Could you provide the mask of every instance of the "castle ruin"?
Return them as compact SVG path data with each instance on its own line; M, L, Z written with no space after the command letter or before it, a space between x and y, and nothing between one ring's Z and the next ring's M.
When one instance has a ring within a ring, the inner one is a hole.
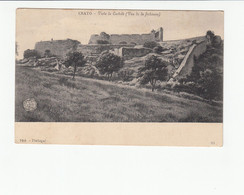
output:
M89 44L82 44L78 41L70 39L62 40L41 41L35 44L35 50L37 50L41 56L44 56L48 49L51 54L61 58L65 58L67 53L74 51L78 51L82 53L87 56L92 56L96 57L102 52L106 50L118 53L118 49L123 48L133 48L137 45L142 45L146 42L152 41L159 42L163 42L163 28L161 27L157 30L153 30L147 34L112 34L110 35L104 32L101 32L100 35L92 34L88 43ZM129 49L132 53L132 55L143 55L140 53L145 53L144 49L143 51L139 51L139 49ZM120 55L126 52L119 52Z
M56 55L58 57L64 58L68 52L75 51L80 43L79 41L70 39L62 40L53 40L53 39L50 41L42 41L38 42L35 44L35 48L41 56L44 56L46 51L49 50L52 55Z
M143 47L143 43L153 41L158 43L158 45L162 46L167 49L164 53L164 57L169 59L174 58L178 59L179 57L183 55L183 58L178 67L173 67L177 69L172 76L174 78L181 78L185 77L191 73L194 62L194 56L197 57L206 51L206 45L210 41L207 41L206 37L198 37L184 40L164 41L163 43L163 28L161 27L157 30L153 30L147 34L112 34L110 35L104 32L101 32L100 35L91 35L90 39L88 44L81 44L79 41L70 39L62 40L40 41L35 44L35 50L44 58L46 51L59 58L64 59L69 52L77 51L85 55L89 64L94 64L101 53L105 51L112 53L121 57L125 60L131 59L135 57L142 57L148 54L153 52L153 49ZM188 51L184 51L185 48Z
M90 39L88 44L94 44L105 43L115 45L123 44L124 46L125 44L132 45L142 45L146 42L150 41L161 42L163 41L163 28L161 27L157 30L152 30L150 33L146 34L112 34L110 35L104 32L101 32L99 36L98 34L91 35Z

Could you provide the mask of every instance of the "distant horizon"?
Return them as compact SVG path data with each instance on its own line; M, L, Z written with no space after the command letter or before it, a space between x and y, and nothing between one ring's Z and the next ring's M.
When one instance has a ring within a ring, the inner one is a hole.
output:
M100 34L100 32L105 32L109 34L149 34L153 29L155 30L162 27L164 31L163 37L163 41L173 41L205 36L207 31L210 30L224 39L224 21L223 12L219 11L159 11L137 10L86 10L32 9L18 9L16 19L16 41L18 45L18 57L19 59L23 57L23 52L27 49L34 49L36 42L45 41L70 39L79 41L82 44L88 44L91 34ZM152 16L144 17L138 14L149 13L155 14L159 16ZM80 13L89 13L92 15L80 15ZM128 16L124 14L133 14ZM99 13L104 14L106 15L99 15Z

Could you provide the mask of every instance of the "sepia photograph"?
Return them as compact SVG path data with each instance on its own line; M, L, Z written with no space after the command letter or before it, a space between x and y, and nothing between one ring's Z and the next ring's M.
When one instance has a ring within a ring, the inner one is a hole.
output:
M0 145L0 195L118 195L241 195L244 191L243 184L244 166L243 143L244 78L243 74L244 28L241 19L244 14L244 2L235 1L103 1L12 1L0 2L1 27L0 46L2 73L0 79L1 90Z
M191 145L191 141L185 142L181 135L187 133L187 139L194 140L194 145L206 145L217 146L222 145L223 97L223 77L224 11L171 11L149 10L98 10L54 9L30 9L18 8L16 12L16 39L15 46L16 50L15 81L15 128L16 142L30 143L52 143L59 139L58 143L119 144L146 144L153 145L164 144L169 145L186 144ZM166 138L171 133L173 141ZM110 139L103 143L105 137ZM78 139L73 143L72 138ZM141 137L135 136L139 133Z
M22 122L216 122L221 123L223 110L223 46L224 42L223 25L223 12L219 11L143 11L121 10L69 10L35 9L17 9L16 57L16 83L15 122Z

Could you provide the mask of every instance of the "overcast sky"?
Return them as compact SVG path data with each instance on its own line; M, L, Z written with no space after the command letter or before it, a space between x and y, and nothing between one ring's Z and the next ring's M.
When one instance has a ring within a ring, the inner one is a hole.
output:
M148 33L153 29L157 29L162 26L164 30L164 40L174 40L206 35L206 30L213 30L218 35L224 38L224 16L223 12L215 11L145 11L139 10L135 11L127 10L99 10L73 10L51 9L18 9L16 17L16 40L19 46L19 58L22 58L24 49L33 49L36 42L50 40L53 38L55 40L64 39L68 38L78 40L83 44L87 44L91 34L98 34L103 31L109 34L139 34Z

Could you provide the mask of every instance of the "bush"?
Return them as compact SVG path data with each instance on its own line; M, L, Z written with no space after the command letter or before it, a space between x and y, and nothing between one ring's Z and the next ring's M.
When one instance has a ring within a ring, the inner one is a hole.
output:
M216 48L220 48L222 45L222 40L220 36L214 36L212 42L212 46Z
M168 76L168 72L167 68L168 62L162 60L156 56L152 55L146 59L144 67L140 68L139 71L138 76L140 80L140 84L144 85L148 83L150 83L152 87L152 91L154 91L156 84L157 81L166 81Z
M132 81L133 80L133 76L131 75L135 72L133 70L125 69L124 69L118 72L118 74L119 79L120 79L124 81Z
M110 35L105 32L101 32L100 35L101 38L104 39L110 39Z
M110 43L106 40L97 40L97 44L108 44Z
M153 52L159 54L164 51L163 47L161 46L157 46L153 48Z
M223 98L223 49L222 47L218 48L212 47L214 46L208 46L206 52L201 55L197 58L194 58L194 66L193 66L191 74L185 78L179 80L180 85L175 86L174 89L180 91L184 91L186 92L195 94L209 100L222 100Z
M32 58L30 57L40 58L41 57L37 50L32 49L34 50L32 50L28 49L24 51L24 58Z
M124 63L121 57L120 57L116 55L111 53L103 52L98 59L96 66L101 74L106 74L109 81L110 79L111 81L112 76L114 72L117 72L123 67Z
M215 35L213 31L209 30L206 32L206 37L210 39L211 43Z
M46 57L50 57L51 56L51 52L48 48L47 50L45 50L44 56Z
M157 46L159 45L154 41L147 41L149 42L145 42L143 45L143 47L152 49L156 47Z
M68 78L63 77L58 80L59 84L65 86L69 88L76 88L76 84L75 83L68 80Z
M74 68L73 75L73 79L75 78L75 74L77 69L77 67L81 67L85 65L86 61L85 58L82 53L78 52L71 52L67 54L67 58L65 62L65 66L68 67L72 66Z

